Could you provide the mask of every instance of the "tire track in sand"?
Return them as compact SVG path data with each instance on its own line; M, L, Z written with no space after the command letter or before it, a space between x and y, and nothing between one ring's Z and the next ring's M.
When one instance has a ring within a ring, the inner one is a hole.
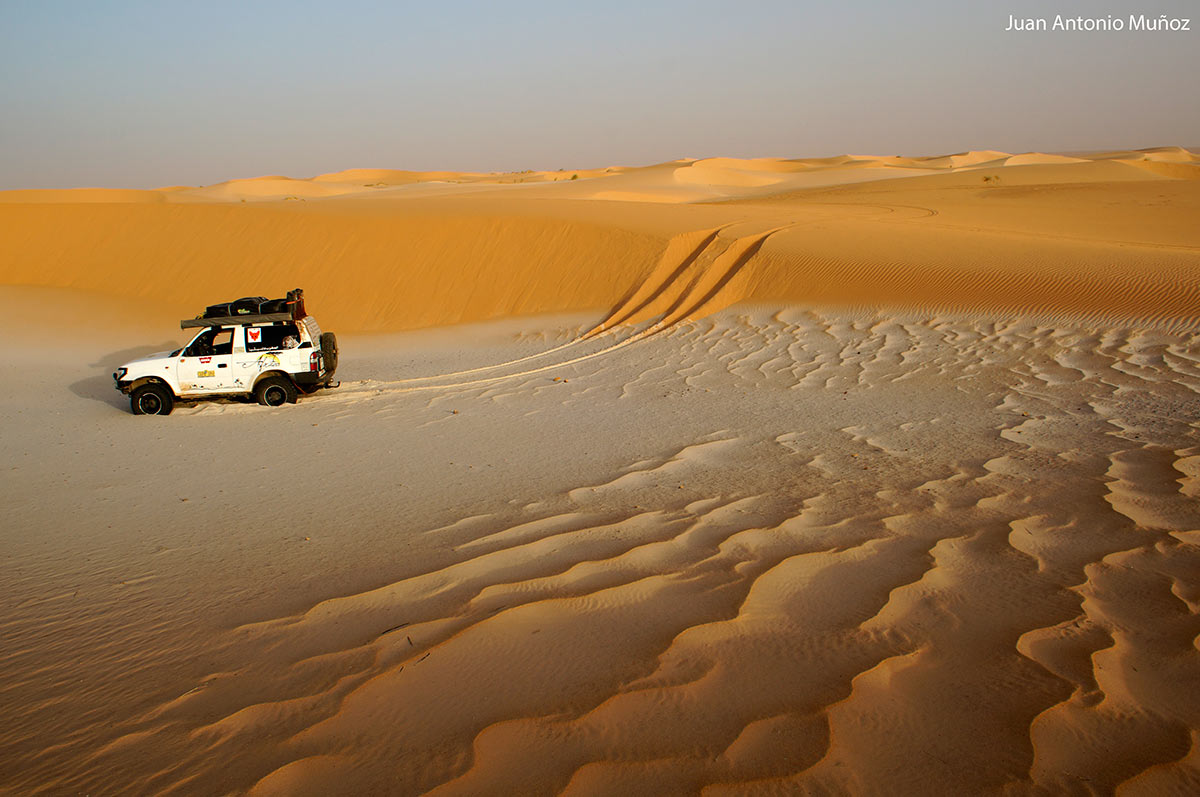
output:
M686 240L667 252L686 252L679 262L665 256L653 274L662 277L661 281L648 280L602 322L574 340L543 352L503 363L463 371L416 378L362 383L329 398L354 399L365 393L402 393L479 386L515 378L536 375L612 353L664 331L688 319L713 312L733 302L726 300L729 287L770 236L796 225L786 224L765 231L739 237L728 243L718 235L723 228L701 231L703 237L697 246L689 247ZM466 381L441 382L425 385L411 385L416 381L443 379L471 374L522 363L576 346L605 332L618 325L646 321L645 314L666 304L665 309L651 316L658 319L645 328L600 350L534 368ZM690 233L693 240L698 233Z

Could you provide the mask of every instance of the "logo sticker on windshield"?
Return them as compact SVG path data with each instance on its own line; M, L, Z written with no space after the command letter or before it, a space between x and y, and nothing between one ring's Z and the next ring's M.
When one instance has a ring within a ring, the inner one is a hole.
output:
M251 343L257 343L261 342L261 336L262 330L258 328L249 328L247 331L247 340Z

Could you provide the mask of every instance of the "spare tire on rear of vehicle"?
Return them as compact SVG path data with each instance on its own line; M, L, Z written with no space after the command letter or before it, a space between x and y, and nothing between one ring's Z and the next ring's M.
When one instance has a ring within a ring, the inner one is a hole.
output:
M320 335L319 342L326 371L325 381L328 382L336 371L338 363L338 348L335 334L331 332L325 332Z

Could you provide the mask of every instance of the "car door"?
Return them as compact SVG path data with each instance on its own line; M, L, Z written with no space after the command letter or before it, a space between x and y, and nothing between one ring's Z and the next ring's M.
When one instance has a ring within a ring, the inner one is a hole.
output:
M299 340L299 333L295 324L288 322L244 327L245 341L245 354L239 356L235 347L234 367L240 374L245 373L250 377L249 385L264 371L282 370L292 372L299 370L295 365L296 355L288 345L295 347Z
M231 392L247 392L252 388L260 369L259 361L262 336L262 327L240 327L235 333L233 354L230 366Z
M184 349L178 362L177 378L183 393L210 393L227 392L235 389L231 366L234 335L240 330L234 327L206 329Z

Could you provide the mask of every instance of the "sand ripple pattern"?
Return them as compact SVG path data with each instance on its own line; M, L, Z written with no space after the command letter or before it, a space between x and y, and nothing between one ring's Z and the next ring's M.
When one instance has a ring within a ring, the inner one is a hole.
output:
M56 763L55 789L103 782L117 791L176 793L616 794L621 793L1196 793L1200 786L1200 342L1190 334L1041 327L1028 322L842 317L790 310L769 316L731 313L676 325L640 345L574 364L565 404L641 407L660 394L682 412L733 391L746 410L646 458L632 459L606 476L525 502L504 501L441 528L395 528L445 545L441 562L373 589L323 600L301 612L229 629L213 645L221 665L177 699L117 724L110 744ZM545 385L546 375L522 367L502 380L440 387L456 396L498 403ZM723 239L715 229L690 242L671 273L706 255L734 266L762 237ZM652 321L645 308L660 300L668 318L692 305L647 290L627 298L612 323ZM379 385L339 403L337 411L384 412L406 393ZM50 760L42 756L4 778L17 789L48 781ZM126 761L152 761L151 775L124 777ZM715 283L690 292L701 301L721 289Z

